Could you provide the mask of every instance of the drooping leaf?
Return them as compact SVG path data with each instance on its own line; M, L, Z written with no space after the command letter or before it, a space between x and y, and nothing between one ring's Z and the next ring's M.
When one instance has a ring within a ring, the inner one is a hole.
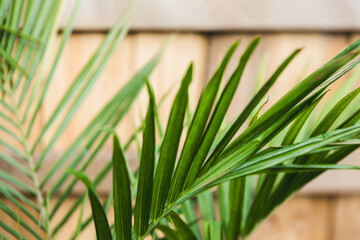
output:
M181 234L182 239L187 240L193 240L197 239L196 237L187 224L174 212L170 212L168 216L169 219L176 228Z
M92 213L94 220L97 238L97 239L102 240L108 240L112 239L112 236L109 224L107 218L107 217L103 209L99 199L93 186L91 182L87 176L84 173L75 171L68 169L68 171L76 177L80 179L86 186L88 190L89 197L91 205Z
M196 236L199 239L201 239L201 234L199 226L197 216L196 218L196 213L191 199L189 199L181 204L181 211L183 214L185 218L187 223L189 226L191 230Z
M166 239L173 240L182 240L181 235L181 233L177 231L172 229L169 227L165 225L159 224L156 228L162 232L166 237Z

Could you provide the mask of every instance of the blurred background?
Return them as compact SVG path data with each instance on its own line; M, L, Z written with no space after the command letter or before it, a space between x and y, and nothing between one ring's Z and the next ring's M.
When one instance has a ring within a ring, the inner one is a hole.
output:
M161 123L166 124L170 106L181 78L190 62L194 62L194 78L191 88L190 108L194 109L202 89L216 69L219 62L230 45L235 41L240 41L240 45L227 70L225 82L236 65L240 55L252 38L259 34L262 38L261 42L248 64L233 102L229 110L228 121L232 120L248 102L260 83L264 82L284 59L296 48L302 48L302 51L284 72L269 94L269 106L294 85L331 58L348 45L360 37L360 1L354 0L274 0L270 1L258 0L177 0L173 1L159 0L139 0L131 26L130 32L117 50L85 103L68 130L57 144L53 153L54 158L67 147L89 121L120 87L124 85L136 71L148 61L168 39L172 38L164 53L161 61L151 77L157 101L165 99L159 108ZM360 173L355 171L333 171L325 174L314 181L288 202L277 210L274 215L261 226L251 239L357 239L360 234ZM69 85L129 3L128 1L106 0L83 0L80 5L73 33L62 57L60 65L56 73L56 80L50 88L50 93L42 109L43 119L47 118ZM147 94L143 92L127 117L122 121L117 129L122 142L126 142L145 114L147 103ZM348 74L333 86L329 95L345 84L350 89L360 85L360 72L358 68ZM91 166L88 173L95 173L111 159L111 143L108 148ZM108 176L97 189L104 197L111 187L111 176ZM360 151L346 159L344 163L359 165ZM126 153L135 167L136 163L136 144ZM93 239L92 226L82 234L83 239ZM70 0L63 12L64 23L71 11ZM58 239L67 239L67 232L65 227ZM79 184L74 196L83 189ZM360 104L359 98L353 104ZM37 128L41 130L41 122ZM57 38L54 44L59 44ZM70 221L67 225L75 224ZM51 165L51 158L47 164ZM73 199L69 199L69 206Z

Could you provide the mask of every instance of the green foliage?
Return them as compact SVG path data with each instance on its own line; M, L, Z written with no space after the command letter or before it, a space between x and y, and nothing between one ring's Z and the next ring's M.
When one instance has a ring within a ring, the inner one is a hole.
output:
M161 52L156 55L138 72L130 80L123 88L118 90L108 103L104 105L84 129L60 156L51 156L55 163L44 169L44 162L48 159L56 144L66 130L91 90L108 61L127 33L129 26L127 22L133 11L134 5L125 10L117 22L72 82L48 118L42 120L40 112L56 74L61 56L71 34L73 24L79 4L77 0L60 37L60 43L56 50L52 40L58 35L59 29L58 21L63 1L51 0L44 1L38 0L0 1L0 104L3 108L0 113L1 148L0 155L1 166L10 167L17 173L12 176L0 168L0 191L3 197L19 208L20 212L14 211L4 201L0 202L2 214L7 215L20 225L25 230L1 222L1 231L22 239L23 230L37 239L53 238L78 208L82 213L87 199L86 193L76 201L57 225L51 224L60 208L79 180L67 172L58 170L64 167L81 171L85 171L94 160L112 133L102 130L116 127L129 109L144 85L143 79L149 76L159 60ZM95 188L111 169L111 161L92 180ZM101 206L94 189L87 194L91 200L92 206ZM82 219L81 213L74 237L91 221ZM26 214L35 228L31 228L28 223L20 218L20 214ZM44 124L40 131L34 131L36 123L40 119ZM104 230L101 234L106 239L112 232ZM126 200L120 198L115 190L115 199L121 202ZM104 211L110 207L111 201L107 201ZM98 212L97 217L106 217L105 213ZM134 181L134 176L130 174L130 179ZM55 183L47 187L49 181ZM50 200L54 200L54 204L49 205ZM51 58L50 51L56 54ZM117 154L115 162L120 161ZM120 184L124 182L120 175ZM36 198L36 203L30 200ZM97 224L97 229L103 228Z
M126 164L126 160L118 138L115 135L113 141L114 142L113 149L113 160L112 158L113 166L113 180L114 202L115 222L115 227L116 235L117 239L130 239L132 232L132 214L130 181Z
M309 136L299 135L325 95L329 86L335 81L356 66L360 59L355 59L359 52L360 39L298 84L265 112L261 114L263 106L262 100L272 85L300 50L295 50L277 69L230 126L221 127L225 115L246 64L261 38L255 38L242 55L238 66L215 102L224 70L238 43L230 48L219 68L204 89L194 114L190 120L184 144L176 161L181 133L185 131L188 124L184 121L185 107L188 97L188 87L191 80L192 65L188 68L173 104L165 134L160 140L159 162L154 172L155 131L154 98L153 93L149 89L149 108L145 123L137 190L138 197L135 206L135 232L132 238L141 239L150 234L156 238L160 231L168 239L237 239L241 236L245 238L280 204L311 180L326 170L337 169L360 169L354 166L337 165L337 162L359 147L360 125L360 108L353 110L342 123L334 128L335 122L359 93L359 89L354 90L344 97L334 102L334 107L317 123L312 126ZM276 146L269 145L272 139L284 130L282 145ZM240 128L248 120L249 126L234 139ZM197 204L201 217L198 219L193 203ZM217 218L214 205L218 205L221 219ZM151 192L154 180L157 184ZM217 197L213 196L215 186Z
M91 203L91 207L93 211L95 225L97 237L97 239L101 240L112 239L112 236L109 224L107 220L107 217L105 212L101 205L100 201L97 195L94 187L88 178L84 173L75 171L69 170L69 172L76 176L79 179L87 186L89 193L89 198ZM125 225L125 223L122 224Z
M172 174L174 167L179 144L182 131L185 114L186 107L188 102L188 88L190 83L192 79L192 65L190 65L185 76L182 81L181 86L174 101L172 109L170 115L168 123L168 127L165 134L163 142L161 146L161 150L159 160L154 179L154 190L152 196L152 218L155 219L159 217L162 210L165 204L167 196L168 191L169 191Z
M224 88L220 89L225 69L238 44L232 44L219 67L202 92L193 116L188 113L188 93L192 78L193 64L186 71L174 101L164 135L158 116L154 94L147 79L159 60L161 52L156 55L106 104L55 162L51 169L42 169L43 164L84 101L113 52L128 31L127 20L134 7L127 9L74 80L44 125L39 134L34 136L34 124L39 118L39 112L53 80L61 55L70 35L77 7L78 0L61 37L61 41L47 75L44 71L51 40L58 31L57 22L62 1L19 0L15 1L0 1L0 83L2 111L0 129L11 141L0 139L2 161L15 169L23 176L11 175L0 169L0 193L39 227L34 229L6 204L0 201L0 210L15 221L35 239L56 237L56 233L64 226L78 208L80 213L73 239L93 220L98 239L142 239L149 234L158 239L160 231L168 239L236 239L240 236L245 238L284 201L310 181L325 171L331 169L360 169L353 166L337 165L339 161L357 149L360 143L360 107L350 107L360 92L358 88L345 96L331 98L332 107L326 106L320 115L320 119L312 125L307 124L310 120L330 85L357 65L360 39L307 77L261 115L265 96L281 74L300 51L296 50L280 65L231 124L222 128L225 117L247 63L260 41L259 37L254 38L242 55L237 66ZM91 180L83 173L93 161L112 133L103 129L114 129L127 111L146 82L149 95L149 106L143 124L123 146L115 135L113 142L113 159ZM50 223L79 180L85 183L87 190L71 207L53 228ZM140 145L140 167L134 172L130 170L124 154L130 144L141 132L143 141ZM113 190L102 204L96 193L96 187L113 168ZM22 238L22 232L0 220L0 228L16 238ZM82 219L87 196L90 200L93 217ZM113 203L115 212L114 229L108 223L106 215ZM274 137L282 137L282 144L274 146L270 144ZM43 193L49 180L56 182L48 189L46 199ZM40 145L47 134L50 138L40 152ZM54 127L56 121L61 122L52 135L49 130ZM160 134L159 144L155 142L156 127ZM59 167L68 166L69 172L59 172ZM249 125L243 132L238 131L247 121ZM41 218L35 218L27 207L36 212ZM184 144L180 146L181 135L186 135ZM58 194L54 206L48 203ZM217 215L215 205L219 205L220 219ZM349 92L348 88L340 90L342 94ZM196 203L201 217L197 218ZM28 196L36 199L36 203L31 202ZM22 179L31 179L31 185ZM309 135L301 135L302 130Z
M152 192L153 188L153 176L155 160L155 107L153 91L147 81L148 92L150 97L148 111L145 120L145 124L143 134L143 141L139 171L139 178L138 182L137 191L136 201L134 213L134 225L135 235L138 237L142 236L147 230L150 216Z

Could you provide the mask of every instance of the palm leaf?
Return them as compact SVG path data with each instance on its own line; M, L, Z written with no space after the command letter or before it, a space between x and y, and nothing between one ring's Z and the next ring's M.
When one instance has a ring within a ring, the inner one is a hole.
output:
M168 217L170 221L182 235L181 238L184 239L196 239L196 237L192 231L189 227L175 212L171 212L168 216Z
M224 89L219 99L205 131L200 145L197 153L191 165L184 187L185 188L192 183L196 178L200 170L213 142L227 111L231 101L234 95L244 70L247 62L260 41L259 36L251 42L241 57L239 64L237 68L229 80Z
M143 134L143 144L142 148L140 165L139 170L139 181L137 191L136 201L134 213L134 227L135 235L138 237L142 236L147 230L150 217L151 203L153 187L153 176L155 160L155 103L154 96L151 88L148 82L147 83L148 91L150 100L148 110L145 121L145 126Z
M247 61L259 40L257 37L249 46L243 55L239 65L227 85L218 100L210 118L210 112L218 90L221 76L232 48L229 51L220 67L201 95L194 117L189 121L190 126L175 171L172 175L174 160L180 135L185 126L180 127L183 123L184 108L178 111L181 118L177 126L169 120L162 146L173 143L169 163L162 159L155 170L162 176L166 163L170 168L166 176L166 182L158 186L156 192L145 189L145 178L149 184L147 188L152 189L153 179L161 179L155 175L153 178L154 133L155 117L153 113L152 92L149 91L150 103L145 126L151 125L151 133L145 128L143 135L139 176L138 195L135 208L135 238L142 239L149 234L155 236L154 229L160 230L170 239L183 239L181 232L194 232L193 238L198 237L198 225L191 198L197 197L201 216L205 239L220 239L222 235L222 228L226 229L226 236L230 239L237 239L239 235L246 236L281 202L311 179L326 170L337 169L359 169L358 167L338 165L334 164L359 146L360 127L358 123L360 116L360 110L357 111L335 129L331 131L330 127L349 103L358 93L358 89L351 93L337 104L333 111L329 112L331 120L327 127L308 138L295 141L312 113L325 94L327 87L357 65L357 57L360 40L356 42L301 82L263 114L259 115L261 107L255 109L279 75L295 56L299 50L292 53L280 66L269 80L230 127L224 127L225 134L220 131L221 123ZM219 201L223 208L230 200L230 208L227 212L221 211L222 223L217 222L214 210L212 193L206 190L223 183ZM287 131L281 146L267 147L268 142L293 123ZM255 110L255 114L249 127L230 143L230 141L243 123ZM250 176L261 174L265 177L259 182L259 191L251 191L252 180ZM318 163L292 161L296 159L307 159L320 154L325 156L325 160ZM180 204L186 219L186 224L176 213ZM295 174L299 176L281 184L287 174ZM178 130L176 138L168 139L169 131ZM189 82L191 70L188 70L182 82ZM171 114L182 105L175 100ZM176 99L187 94L180 95L187 84L182 84ZM167 219L175 225L175 230L165 225ZM169 151L169 148L160 148L160 160L164 151ZM232 179L229 191L226 187L226 182ZM266 203L265 208L258 208L259 202ZM167 193L167 201L159 203L159 199L164 199ZM143 198L147 191L149 196L147 201ZM255 202L250 200L255 193ZM152 213L149 218L150 204ZM286 189L285 194L280 193ZM268 183L267 179L273 180ZM260 210L254 211L255 207Z
M154 186L152 204L151 210L152 218L156 219L163 208L165 204L167 196L170 186L170 182L175 164L176 157L180 140L185 114L188 98L188 88L190 83L192 79L192 65L190 65L182 81L181 86L174 101L167 126L167 127L162 146L158 164L156 170L154 180Z
M204 129L218 90L220 85L221 80L226 66L231 56L237 45L236 42L229 50L222 63L204 90L200 98L192 121L191 122L184 145L179 159L178 164L175 170L173 180L170 189L168 197L168 201L171 202L174 200L181 191L186 178L187 173L191 165L191 161L195 155L194 155L197 148L198 140L201 136ZM234 77L234 81L240 79L240 75Z
M113 150L114 148L113 157L113 164L114 168L113 175L114 197L115 224L115 228L116 234L117 239L131 239L131 219L132 215L131 208L132 208L131 203L130 180L129 181L128 171L124 154L120 146L119 140L115 135L113 142L114 143Z
M183 214L189 227L191 230L196 236L199 240L201 238L201 234L200 229L198 224L198 220L196 216L196 211L195 213L194 205L191 199L190 199L186 201L181 205L181 211Z
M70 34L76 9L71 15L49 73L42 84L45 62L50 47L50 43L57 31L61 1L24 1L20 0L0 4L0 11L7 13L0 16L0 58L2 62L0 73L2 98L0 103L7 111L0 114L5 123L0 123L0 129L11 138L19 142L21 147L0 138L0 144L4 147L0 156L6 163L31 180L30 184L1 171L2 184L1 193L12 203L39 225L39 232L31 228L17 213L1 202L0 206L3 212L15 221L35 238L51 233L48 237L53 237L79 207L83 210L86 193L79 198L55 227L49 229L49 223L72 190L79 178L86 183L94 217L83 220L80 213L74 238L94 219L98 239L112 239L112 234L105 216L114 199L116 212L115 231L118 238L128 238L131 233L131 199L136 196L134 215L134 237L141 239L150 234L156 237L155 229L159 229L170 239L185 239L181 232L186 232L189 239L199 237L195 227L187 226L196 219L190 200L195 197L200 208L205 239L221 239L223 227L228 233L228 238L237 238L239 234L245 237L281 203L301 187L324 171L331 169L358 169L354 167L337 165L340 160L358 148L360 110L357 110L338 126L335 122L359 93L358 89L338 102L327 115L328 121L321 122L310 137L296 141L307 120L330 85L357 65L360 40L354 43L293 88L262 115L258 106L269 89L299 51L295 50L279 67L230 126L220 131L224 119L247 62L258 43L260 38L255 38L246 49L225 88L216 100L225 68L238 43L231 47L214 75L205 88L198 102L194 116L188 116L189 121L184 123L188 94L188 87L192 78L192 64L186 73L174 104L164 136L151 88L147 81L150 102L144 125L139 169L131 173L117 140L114 141L113 162L108 162L92 182L82 173L75 172L76 178L68 182L70 174L64 173L57 177L57 169L64 166L85 171L99 152L112 132L101 130L115 127L129 108L158 61L160 54L156 56L121 90L102 109L56 161L54 166L47 170L44 178L39 179L38 172L82 104L111 55L128 31L127 19L133 8L127 10L73 82L33 142L31 142L34 124L56 70L60 56ZM230 184L231 195L224 187L220 202L223 206L227 197L237 196L230 205L232 211L220 214L224 224L218 222L215 215L212 192L206 190L232 179L237 179ZM114 163L114 189L102 204L96 195L95 188L111 169ZM41 216L39 220L31 217L24 204L30 202L14 186L26 191L38 200L30 206ZM54 125L55 121L61 121L36 162L34 155L45 136ZM268 147L269 142L292 123L285 136L282 146ZM249 191L251 175L264 175L258 183L260 191ZM184 145L176 164L181 132L189 125ZM0 227L15 237L23 236L1 220ZM241 126L255 112L250 126L232 141ZM49 202L64 185L68 181L54 208L49 208ZM160 134L159 162L155 143L156 121ZM51 187L45 201L43 191L49 180L55 180L55 185ZM177 214L182 203L187 214L185 223ZM260 211L251 210L261 200L266 200L266 206ZM249 202L251 194L255 194L255 202ZM166 218L172 223L175 229L168 227ZM20 29L21 18L25 20ZM274 180L268 185L266 179Z
M64 224L81 204L72 207L66 216L53 228L49 228L49 222L71 192L78 179L67 181L70 176L67 172L58 174L58 169L63 166L85 170L91 163L103 147L110 135L100 130L106 127L115 127L128 111L143 85L143 78L148 77L159 60L161 53L157 54L145 67L138 72L126 86L118 91L108 104L104 106L101 110L62 154L49 169L42 168L43 164L53 150L53 147L65 131L90 91L111 56L128 31L128 26L127 22L134 8L134 4L129 7L110 31L88 62L72 83L41 129L39 134L35 135L34 127L40 116L40 110L47 96L48 90L52 83L62 54L71 33L79 2L75 2L74 8L63 31L60 44L53 59L48 54L53 49L52 42L58 32L59 26L58 21L63 1L50 0L44 2L39 0L27 1L1 1L0 6L1 15L0 34L0 59L2 63L0 70L0 86L1 96L0 104L8 110L0 113L1 122L0 129L8 138L0 139L0 143L3 147L0 153L1 161L15 169L16 175L10 175L0 169L0 176L2 184L1 191L8 200L19 208L24 214L29 215L26 205L34 209L40 218L29 217L31 221L35 222L39 229L33 229L25 227L25 222L19 222L33 237L42 236L53 237L57 232L60 225ZM49 180L56 182L50 187L48 196L51 200L65 185L65 190L52 208L44 198L43 192ZM55 121L60 121L60 125L54 132L43 151L39 151L39 145L54 127ZM1 202L6 214L15 219L20 219L17 212L13 211ZM102 180L111 167L111 162L99 173L97 184ZM8 226L1 226L12 235L18 237L17 231ZM77 233L84 228L83 221L80 216ZM35 204L29 201L29 197L37 199ZM49 74L44 73L50 61ZM44 177L39 178L39 171L45 173ZM39 152L39 158L35 157ZM15 146L13 139L17 142Z
M94 215L94 220L96 231L97 239L101 240L105 240L112 239L112 236L109 224L107 220L107 217L104 210L103 209L94 187L89 180L86 175L80 172L73 171L69 170L70 173L74 175L82 181L87 187L89 194L89 198L91 203L92 211Z

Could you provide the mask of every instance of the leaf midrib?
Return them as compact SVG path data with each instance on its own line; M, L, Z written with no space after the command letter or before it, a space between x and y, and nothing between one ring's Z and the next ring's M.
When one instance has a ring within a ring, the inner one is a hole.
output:
M11 102L11 106L16 119L15 118L16 123L21 135L20 138L22 146L23 145L25 152L24 157L29 166L30 171L31 175L31 180L32 180L36 196L38 206L40 210L40 221L43 226L45 226L46 218L45 220L46 212L46 211L44 203L44 199L42 195L42 192L40 188L39 181L36 170L35 169L35 162L33 157L31 153L30 152L29 143L27 138L25 134L23 123L20 116L19 110L16 103L14 95L14 91L11 87L9 92L8 91Z

